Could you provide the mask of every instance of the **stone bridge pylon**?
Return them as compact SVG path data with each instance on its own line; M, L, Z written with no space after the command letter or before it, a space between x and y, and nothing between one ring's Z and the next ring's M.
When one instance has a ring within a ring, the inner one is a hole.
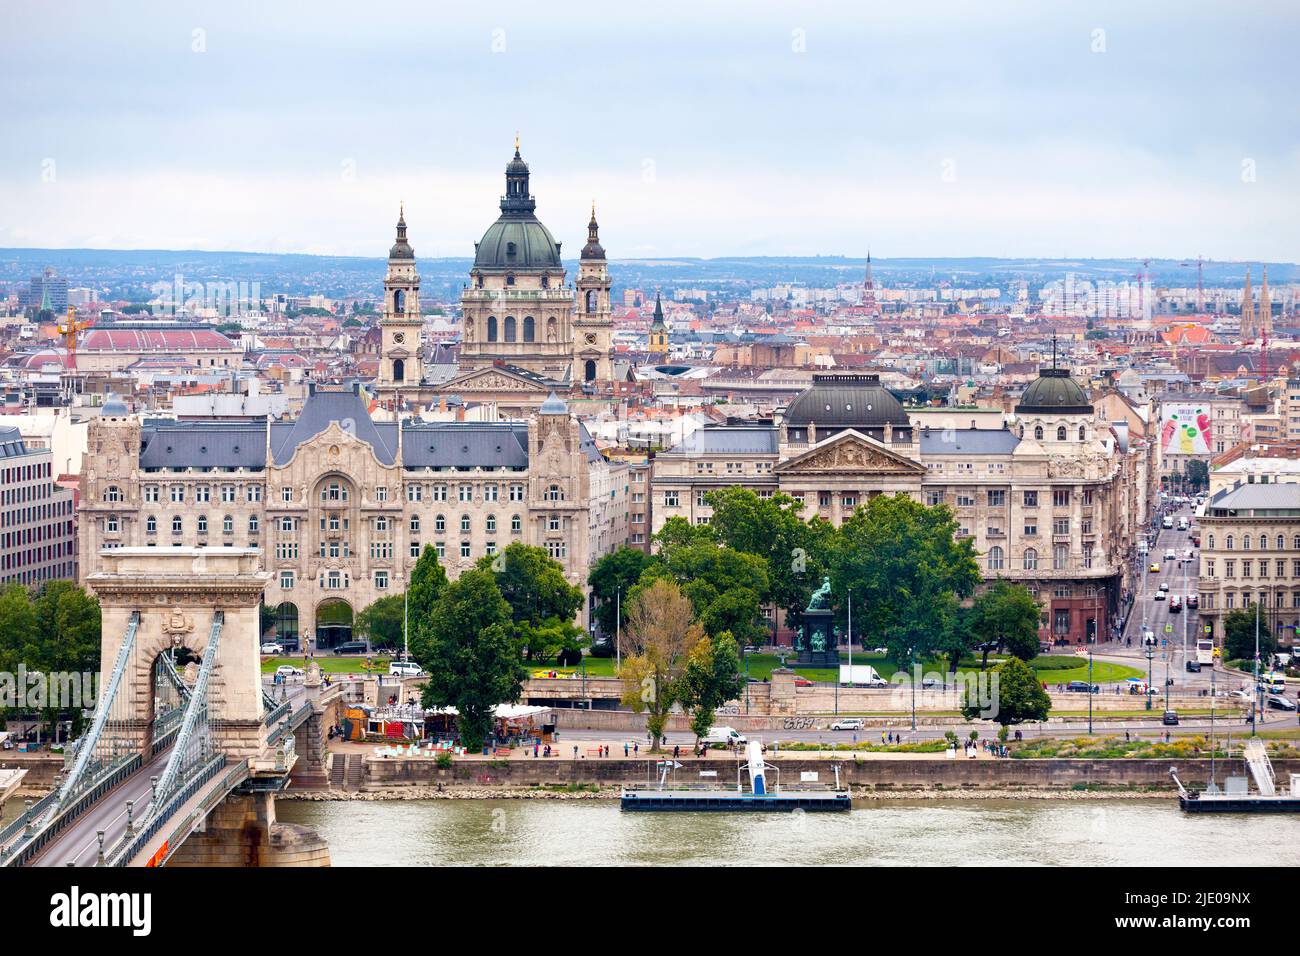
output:
M249 548L135 547L103 551L102 570L89 576L86 583L99 599L102 611L101 694L107 686L134 613L140 614L134 642L118 694L126 694L125 721L116 721L115 734L136 740L142 752L150 746L153 719L157 713L155 667L164 650L186 648L195 659L204 656L218 611L224 615L208 690L209 724L215 748L235 760L256 756L266 746L259 649L261 596L271 575L258 570L258 550Z

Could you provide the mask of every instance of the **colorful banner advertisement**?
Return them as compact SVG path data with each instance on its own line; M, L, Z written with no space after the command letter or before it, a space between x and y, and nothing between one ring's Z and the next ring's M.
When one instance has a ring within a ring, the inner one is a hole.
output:
M1189 455L1210 455L1211 422L1209 406L1190 404L1164 404L1161 409L1161 447L1164 454Z

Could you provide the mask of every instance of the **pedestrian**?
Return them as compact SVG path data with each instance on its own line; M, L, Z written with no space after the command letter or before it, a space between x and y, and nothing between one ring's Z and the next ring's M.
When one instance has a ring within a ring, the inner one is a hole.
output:
M538 757L539 745L535 740L533 750L533 757L536 758Z
M633 749L634 755L639 755L639 743L633 743Z
M579 749L577 745L573 745L573 752L575 761L578 757L578 751Z
M625 758L629 757L629 745L625 740L624 746L624 750Z
M609 755L609 745L607 744L605 745L604 746L604 756L607 758Z
M882 745L886 743L886 732L882 731L881 734L881 739Z
M674 760L680 757L680 745L675 745L673 751Z

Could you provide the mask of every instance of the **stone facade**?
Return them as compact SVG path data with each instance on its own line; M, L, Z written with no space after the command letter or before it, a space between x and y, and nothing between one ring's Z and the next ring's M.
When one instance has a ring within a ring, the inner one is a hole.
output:
M954 510L962 534L973 538L987 580L1005 578L1027 585L1044 606L1043 639L1075 643L1106 634L1120 613L1128 589L1134 543L1146 509L1146 447L1130 446L1084 404L1059 408L1022 406L1002 429L914 427L902 407L870 376L850 376L850 384L836 384L834 376L820 377L771 424L707 427L655 458L651 511L656 532L674 515L702 525L711 519L705 495L715 488L741 484L766 497L778 491L804 502L804 517L817 515L837 525L874 495L904 493L928 505L945 504Z
M373 422L358 393L315 388L296 422L162 422L125 414L105 415L93 424L83 477L80 541L87 576L101 570L113 549L182 546L255 550L259 567L270 574L264 602L278 611L281 632L295 637L307 632L325 647L347 638L352 616L377 598L401 592L423 546L434 545L451 577L514 541L540 546L562 563L571 582L585 587L589 563L627 541L628 466L604 460L586 431L559 398L543 405L526 421L482 423Z

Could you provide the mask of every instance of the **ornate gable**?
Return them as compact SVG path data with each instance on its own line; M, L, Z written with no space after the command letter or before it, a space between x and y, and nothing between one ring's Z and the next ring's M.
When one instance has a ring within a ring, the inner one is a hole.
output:
M922 476L926 474L925 466L891 450L881 443L856 431L850 430L839 434L804 453L777 465L775 471L780 474L835 473L911 476Z
M456 376L441 385L438 390L442 392L469 393L481 392L488 393L504 392L535 393L544 399L550 392L546 386L502 367L491 367L466 372Z

